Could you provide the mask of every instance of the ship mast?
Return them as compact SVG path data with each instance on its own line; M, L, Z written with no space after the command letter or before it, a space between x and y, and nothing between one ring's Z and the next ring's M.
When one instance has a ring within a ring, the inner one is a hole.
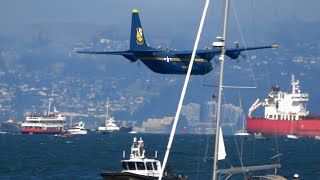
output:
M291 80L292 90L292 94L296 94L298 90L298 93L300 93L299 80L295 81L295 77L292 73Z
M221 104L223 89L224 66L225 55L226 47L226 38L227 30L228 18L229 4L229 0L226 0L225 3L224 25L223 29L222 46L221 54L219 58L219 59L221 62L220 68L220 72L219 89L217 110L216 121L216 129L215 148L214 155L213 174L213 180L216 180L218 175L218 159L219 139L220 130L221 110Z
M51 105L53 101L53 98L49 98L49 103L47 112L46 116L47 115L48 117L51 111Z

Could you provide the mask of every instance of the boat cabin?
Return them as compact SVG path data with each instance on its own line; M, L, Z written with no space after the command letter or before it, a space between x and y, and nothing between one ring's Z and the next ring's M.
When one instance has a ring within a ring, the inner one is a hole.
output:
M136 137L134 137L133 143L131 148L130 159L121 161L123 170L121 171L124 172L132 173L136 174L148 176L158 177L161 172L161 163L159 160L146 158L145 155L144 143L141 137L139 141L138 142Z

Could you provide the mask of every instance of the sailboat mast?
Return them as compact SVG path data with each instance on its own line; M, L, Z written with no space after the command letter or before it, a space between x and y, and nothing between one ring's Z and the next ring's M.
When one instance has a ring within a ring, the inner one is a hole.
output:
M245 132L246 132L245 127L245 119L243 113L243 109L242 102L240 94L240 91L239 94L239 106L242 113L241 112L242 126L242 131Z
M106 113L105 126L107 126L107 122L109 115L108 116L109 102L109 96L107 99Z
M221 54L219 58L220 62L221 60L220 71L219 91L218 98L218 105L216 119L216 129L215 148L214 156L213 173L213 180L216 180L218 176L218 159L219 139L220 128L221 112L221 105L223 89L224 66L225 55L226 47L226 41L228 18L229 4L229 0L226 0L225 3L225 12L224 19L223 36L223 40L222 38L223 44Z

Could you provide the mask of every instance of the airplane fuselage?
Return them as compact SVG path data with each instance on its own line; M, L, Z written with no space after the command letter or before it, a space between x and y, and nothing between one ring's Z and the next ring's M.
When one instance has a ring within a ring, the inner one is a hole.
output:
M134 55L141 61L150 69L154 72L164 74L186 74L188 69L188 66L190 61L190 57L180 58L182 57L177 57L174 52L147 52L149 53L144 52L138 53L140 52L134 52ZM196 75L203 75L208 73L212 71L213 67L212 63L211 62L201 58L197 57L196 57L193 65L191 74Z

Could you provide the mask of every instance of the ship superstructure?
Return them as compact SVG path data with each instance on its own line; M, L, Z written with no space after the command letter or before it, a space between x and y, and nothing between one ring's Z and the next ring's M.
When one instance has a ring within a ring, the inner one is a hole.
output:
M291 83L292 89L291 93L281 91L279 86L273 86L270 91L268 97L264 102L259 102L258 98L249 110L247 122L247 131L251 133L261 133L265 135L278 135L282 136L286 135L309 136L313 137L320 135L320 115L310 115L307 109L307 102L309 101L309 97L308 93L302 93L300 89L300 84L299 80L295 80L294 74L291 78ZM252 117L252 112L260 106L264 106L264 117Z
M55 107L53 112L50 111L52 100L53 99L50 99L48 109L46 114L44 115L34 115L36 114L27 115L26 120L26 121L22 123L22 127L21 132L24 133L34 134L35 133L63 133L66 122L65 117L58 111L57 111Z

